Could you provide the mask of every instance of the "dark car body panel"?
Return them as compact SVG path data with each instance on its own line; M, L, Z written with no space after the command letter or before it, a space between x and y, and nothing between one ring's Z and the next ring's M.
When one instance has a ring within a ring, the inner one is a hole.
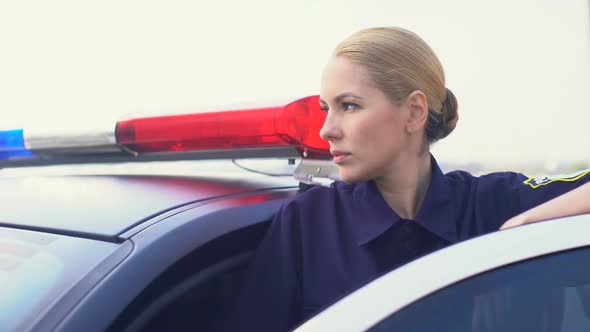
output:
M273 215L285 201L296 193L293 189L287 190L274 190L246 195L220 198L209 201L205 204L196 204L191 208L183 210L145 228L132 236L128 241L133 242L134 250L125 260L124 264L119 265L93 288L59 325L57 331L103 331L109 328L115 318L129 306L150 283L179 259L221 236L246 227L271 220ZM49 318L36 327L39 331L50 328L52 321ZM89 320L94 322L92 326L87 325ZM117 294L116 301L112 294Z

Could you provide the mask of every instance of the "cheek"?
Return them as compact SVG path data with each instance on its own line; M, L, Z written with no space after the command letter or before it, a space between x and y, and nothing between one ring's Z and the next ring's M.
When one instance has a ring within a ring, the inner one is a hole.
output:
M366 126L365 127L361 127L354 133L357 137L358 142L362 145L362 147L368 151L374 150L377 146L382 138L378 132L378 128Z
M390 117L384 117L382 118L374 118L367 121L359 121L353 133L357 138L357 141L368 151L384 152L382 150L388 150L399 144L400 138L400 128L397 127Z

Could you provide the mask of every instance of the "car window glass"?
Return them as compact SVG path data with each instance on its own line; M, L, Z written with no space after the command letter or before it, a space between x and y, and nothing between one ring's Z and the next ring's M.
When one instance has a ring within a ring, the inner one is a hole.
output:
M457 283L424 298L397 312L370 329L370 331L471 331L475 332L502 331L537 331L541 332L582 331L590 331L590 248L584 248L528 260L490 271Z
M78 299L102 273L98 267L110 257L121 245L112 243L60 235L16 229L0 228L0 331L22 331L27 330L50 309L59 310L58 301L69 294L72 299Z

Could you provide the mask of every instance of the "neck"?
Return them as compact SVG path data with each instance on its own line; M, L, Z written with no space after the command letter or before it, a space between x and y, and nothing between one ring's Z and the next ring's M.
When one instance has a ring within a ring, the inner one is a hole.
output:
M403 162L403 164L394 165L387 175L376 179L375 182L383 197L388 204L401 218L414 220L423 202L431 180L431 165L430 154L427 152L407 158L400 158Z

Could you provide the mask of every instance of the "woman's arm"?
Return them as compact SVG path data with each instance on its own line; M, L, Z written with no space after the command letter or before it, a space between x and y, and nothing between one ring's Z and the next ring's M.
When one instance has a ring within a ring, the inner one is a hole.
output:
M542 204L536 207L526 211L510 219L502 225L500 229L504 229L516 226L539 221L561 217L590 213L590 182L583 185L564 194Z

